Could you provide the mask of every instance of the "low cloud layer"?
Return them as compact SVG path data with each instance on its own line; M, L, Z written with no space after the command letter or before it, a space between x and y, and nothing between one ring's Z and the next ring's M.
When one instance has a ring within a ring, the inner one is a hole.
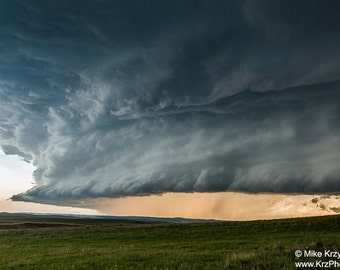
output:
M0 5L0 144L5 153L18 155L37 166L34 176L37 186L23 194L17 195L13 199L45 202L61 202L66 199L125 196L169 192L213 191L284 192L340 192L340 104L340 68L339 5L338 1L185 1L140 1L130 0L119 3L110 1L57 1L2 1Z

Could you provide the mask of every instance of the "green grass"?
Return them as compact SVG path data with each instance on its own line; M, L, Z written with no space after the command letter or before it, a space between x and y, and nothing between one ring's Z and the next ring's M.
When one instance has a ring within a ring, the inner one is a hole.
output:
M178 224L153 223L149 224L140 222L43 217L35 218L21 217L15 218L3 217L0 224L14 225L0 230L0 269L155 269L279 269L296 269L294 263L297 259L293 256L296 249L308 249L340 251L340 215L324 217L267 221ZM65 226L60 224L65 224L73 226ZM40 222L35 228L36 222Z

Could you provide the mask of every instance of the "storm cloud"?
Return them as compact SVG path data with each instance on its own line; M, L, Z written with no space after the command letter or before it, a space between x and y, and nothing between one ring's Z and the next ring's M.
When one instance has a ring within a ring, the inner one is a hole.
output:
M19 155L36 166L34 177L37 186L13 199L45 202L87 198L153 194L168 192L246 191L251 192L340 192L340 186L340 40L339 1L263 1L259 0L239 1L153 1L14 1L0 2L0 144L5 153Z

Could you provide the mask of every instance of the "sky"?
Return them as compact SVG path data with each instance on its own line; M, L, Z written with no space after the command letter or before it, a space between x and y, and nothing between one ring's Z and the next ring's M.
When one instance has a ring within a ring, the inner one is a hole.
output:
M25 161L16 155L9 155L7 156L0 150L0 174L1 178L0 185L0 212L9 212L16 213L20 212L37 213L73 214L94 215L98 215L105 214L93 209L89 209L82 207L73 207L50 205L36 203L13 201L9 200L11 196L25 191L35 186L34 185L33 173L36 168L30 163Z
M0 167L1 183L0 198L7 198L11 196L16 193L22 192L31 188L34 186L33 179L32 175L35 168L31 163L25 162L17 156L11 155L7 156L0 150Z
M89 202L101 202L91 207L98 210L107 199L114 200L130 197L155 198L184 194L210 193L233 192L310 195L340 192L340 43L340 2L336 0L316 1L250 0L244 1L200 0L172 1L168 0L86 1L1 0L0 5L0 142L2 163L14 157L22 160L18 174L28 166L35 169L31 180L16 184L1 166L1 190L21 190L12 194L12 200L58 205L73 206ZM203 195L197 195L202 202L209 199Z

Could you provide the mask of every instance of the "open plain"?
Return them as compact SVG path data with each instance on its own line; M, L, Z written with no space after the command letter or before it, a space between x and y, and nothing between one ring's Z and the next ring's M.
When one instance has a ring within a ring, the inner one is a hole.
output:
M339 251L340 245L340 215L310 218L273 220L268 221L230 222L216 222L172 223L161 221L149 221L126 219L93 218L65 216L49 216L8 214L2 213L0 220L0 269L134 269L266 269L296 269L295 262L315 261L315 258L298 258L294 255L296 250Z

